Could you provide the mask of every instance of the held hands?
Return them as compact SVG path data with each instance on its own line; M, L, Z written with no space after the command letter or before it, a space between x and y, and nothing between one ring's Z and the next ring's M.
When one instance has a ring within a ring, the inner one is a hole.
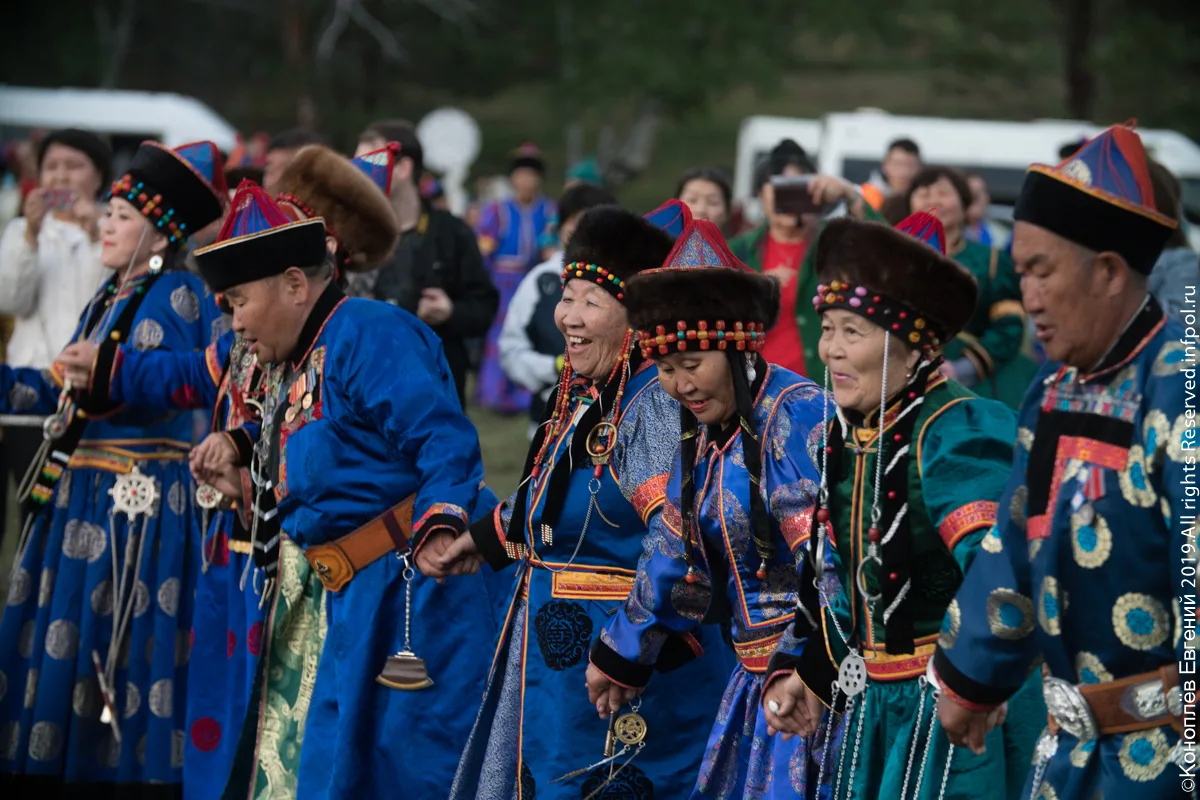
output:
M458 576L478 573L484 561L469 532L456 534L448 530L439 530L429 534L415 555L415 564L418 570L427 577L435 578L440 582L448 576Z
M56 360L62 365L65 379L75 387L88 387L91 383L92 373L98 349L95 345L87 342L77 342L67 346L60 354Z
M815 733L820 723L825 709L824 705L816 695L808 691L798 675L794 672L770 682L762 697L764 716L767 722L769 736L782 732L784 741L794 736L809 737Z
M211 485L227 497L238 497L242 491L237 463L238 454L237 450L229 438L220 433L210 433L202 443L192 450L188 460L193 477L198 483Z
M960 705L944 693L939 697L937 709L939 720L953 746L968 748L977 755L983 755L986 749L985 742L986 735L996 726L1003 724L1007 713L1007 703L989 711L975 711Z
M588 692L589 702L596 706L600 719L606 719L612 714L618 713L621 707L631 701L639 694L639 690L621 686L614 683L610 680L594 666L589 664L586 673L586 684Z
M417 317L428 325L434 326L443 324L449 320L453 312L453 303L445 291L439 288L427 288L422 291L417 310Z

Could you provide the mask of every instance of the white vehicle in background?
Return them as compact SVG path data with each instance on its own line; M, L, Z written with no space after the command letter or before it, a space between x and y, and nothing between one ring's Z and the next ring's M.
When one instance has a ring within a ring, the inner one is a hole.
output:
M0 141L24 136L36 129L48 130L66 127L82 128L108 137L114 149L114 173L119 174L141 141L151 138L171 147L201 140L211 140L226 154L236 146L237 130L211 108L194 98L171 93L69 88L49 89L0 85Z
M879 166L888 145L898 138L910 138L919 145L924 162L949 165L981 175L987 181L992 200L989 216L996 221L1011 224L1011 213L1028 166L1033 163L1057 164L1060 147L1098 134L1104 127L1083 121L1043 120L1024 122L949 119L890 115L874 108L856 112L827 114L821 122L819 145L815 148L819 172L841 176L857 183L865 182ZM1178 132L1168 130L1138 129L1149 153L1178 177L1183 188L1183 203L1193 245L1200 248L1200 145ZM780 138L810 133L813 120L751 117L744 121L738 144L738 173L735 179L735 201L747 197L737 190L750 184L754 161L743 174L743 161L749 154L768 152ZM755 124L756 120L770 120L771 127Z

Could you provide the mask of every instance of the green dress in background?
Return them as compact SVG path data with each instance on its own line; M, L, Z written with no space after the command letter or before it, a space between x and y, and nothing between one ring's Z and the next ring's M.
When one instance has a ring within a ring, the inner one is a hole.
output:
M1031 356L1025 312L1022 307L1019 283L1011 258L1001 250L964 239L961 249L950 255L954 260L969 270L979 285L979 297L975 311L962 333L944 347L945 356L950 363L965 358L973 364L980 380L970 387L976 394L1001 401L1014 410L1019 407L1038 367Z

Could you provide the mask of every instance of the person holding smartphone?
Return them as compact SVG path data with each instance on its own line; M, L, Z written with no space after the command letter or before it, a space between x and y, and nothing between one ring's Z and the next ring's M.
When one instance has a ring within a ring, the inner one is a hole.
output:
M760 168L758 194L766 221L757 228L731 240L729 246L734 255L752 268L778 279L781 291L780 313L762 354L766 361L786 368L806 377L813 377L808 368L819 369L816 347L820 334L820 322L809 302L797 302L802 293L808 300L815 292L816 281L810 244L816 240L826 216L847 213L858 219L883 220L861 197L853 184L838 177L816 175L814 165L802 147L793 140L785 139L774 148Z
M11 220L0 238L0 313L14 317L13 332L7 348L7 362L46 370L73 335L81 312L96 291L106 271L102 264L98 224L100 216L99 193L110 184L112 149L97 135L77 128L53 131L40 142L37 152L38 186L25 197L23 215ZM6 428L1 461L5 472L19 482L42 442L41 428Z

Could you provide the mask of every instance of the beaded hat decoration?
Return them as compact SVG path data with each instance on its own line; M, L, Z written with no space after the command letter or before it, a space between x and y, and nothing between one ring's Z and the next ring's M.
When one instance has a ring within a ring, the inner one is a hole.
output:
M564 288L570 280L584 280L599 286L623 304L626 299L626 282L635 274L660 266L672 247L672 237L651 219L641 217L616 205L591 207L580 216L577 225L564 250L564 268L561 275Z
M186 144L172 150L157 142L147 141L139 146L126 173L112 184L110 198L120 198L132 204L174 246L179 246L189 235L219 219L224 209L227 193L221 156L215 144L209 141Z
M321 264L327 252L324 220L320 217L295 221L257 184L245 179L239 187L232 201L232 208L214 244L196 250L194 254L199 271L212 291L223 292L232 287L281 274L291 267L306 267Z
M937 353L942 345L959 332L973 311L979 289L967 270L945 256L945 232L939 218L925 212L915 212L891 229L881 224L847 219L832 220L825 228L817 245L818 288L811 301L818 315L833 308L850 311L886 329L908 345L929 355Z
M1014 219L1033 224L1096 252L1116 252L1134 269L1148 275L1177 223L1156 209L1143 142L1130 124L1111 127L1087 142L1074 154L1055 167L1039 164L1030 166L1014 211Z
M631 282L630 320L637 331L638 341L644 356L665 355L672 351L732 349L759 352L765 343L766 333L778 314L778 289L775 280L751 271L730 252L719 229L709 221L687 219L685 227L662 266L641 273Z

